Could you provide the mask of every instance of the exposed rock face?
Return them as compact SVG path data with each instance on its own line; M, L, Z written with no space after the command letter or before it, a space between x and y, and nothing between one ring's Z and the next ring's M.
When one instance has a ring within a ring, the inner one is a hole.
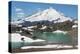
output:
M69 31L68 30L68 34L72 37L72 42L73 40L72 44L74 45L77 45L78 43L78 28L74 28L76 29L73 29Z

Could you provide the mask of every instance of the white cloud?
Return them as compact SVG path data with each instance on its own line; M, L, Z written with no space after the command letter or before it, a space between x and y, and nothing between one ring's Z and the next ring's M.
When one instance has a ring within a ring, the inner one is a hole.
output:
M22 9L20 8L16 8L16 11L22 11Z
M24 17L25 13L21 12L15 13L18 15L16 16L20 18Z
M24 15L24 13L22 12L20 12L16 14L20 15Z

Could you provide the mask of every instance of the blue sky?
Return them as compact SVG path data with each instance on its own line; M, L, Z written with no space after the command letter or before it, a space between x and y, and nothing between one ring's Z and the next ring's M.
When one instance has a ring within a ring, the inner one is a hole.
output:
M77 14L78 16L78 10L76 9L78 9L77 5L72 5L58 4L53 4L43 3L39 3L25 2L14 1L10 3L12 4L11 7L12 9L11 10L12 16L11 14L11 19L14 20L20 19L23 18L23 19L35 13L40 10L44 10L50 7L51 7L62 13L64 13L65 16L73 17L74 18L78 18Z

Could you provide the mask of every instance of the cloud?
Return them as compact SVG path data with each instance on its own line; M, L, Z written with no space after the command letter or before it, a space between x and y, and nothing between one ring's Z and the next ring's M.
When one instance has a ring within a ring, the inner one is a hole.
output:
M16 8L17 13L18 11L22 11L22 9L20 8Z
M21 12L15 13L18 15L16 16L20 18L24 17L25 13Z
M24 13L22 12L20 12L16 14L20 15L24 15Z

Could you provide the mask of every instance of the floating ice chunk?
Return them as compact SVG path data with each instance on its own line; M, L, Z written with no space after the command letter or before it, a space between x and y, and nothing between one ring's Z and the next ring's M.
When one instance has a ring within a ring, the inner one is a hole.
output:
M67 32L66 31L56 30L57 31L53 31L53 33L62 33L66 34Z

